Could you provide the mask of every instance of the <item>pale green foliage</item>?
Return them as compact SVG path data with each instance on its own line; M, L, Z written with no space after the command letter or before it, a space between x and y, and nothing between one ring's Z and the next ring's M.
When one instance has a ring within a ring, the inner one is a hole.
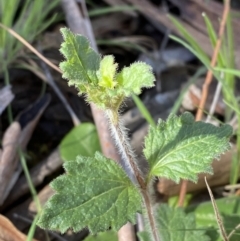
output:
M217 127L211 124L202 122L195 122L193 116L189 113L185 113L179 117L171 115L166 122L160 120L156 128L151 127L148 135L145 140L145 145L144 154L149 163L150 169L148 178L150 179L155 176L165 177L174 180L175 182L179 182L180 178L191 180L195 182L197 181L197 175L202 172L208 173L212 173L211 163L214 158L218 158L220 154L229 149L229 138L232 133L232 128L228 125L224 125L220 127Z
M94 157L96 151L101 151L100 143L95 125L91 123L85 122L86 123L82 123L79 125L74 127L62 140L59 147L60 154L63 161L70 161L75 160L78 155L86 156L90 157Z
M78 89L80 94L85 94L88 102L93 102L99 107L105 109L110 109L117 111L122 102L125 97L129 97L132 93L139 94L143 87L152 87L155 79L150 66L140 62L132 64L130 67L123 68L121 72L117 74L117 63L114 63L114 56L106 56L101 60L100 55L95 52L89 45L88 40L83 36L79 35L75 35L68 29L61 29L65 41L62 45L60 50L67 60L60 64L60 67L63 72L63 77L69 80L69 85L73 85Z
M100 64L100 68L98 73L99 79L99 86L112 89L116 86L115 75L117 70L118 64L116 63L114 63L114 57L111 55L106 55L102 60Z
M111 230L109 230L111 231L101 232L96 235L90 235L85 239L83 240L86 241L118 241L117 233Z
M161 241L210 241L209 237L205 233L204 229L197 230L196 225L195 217L194 213L186 214L182 208L176 208L170 207L166 204L158 205L155 215L156 219L157 227ZM151 241L150 234L146 231L145 231L138 234L141 241Z
M47 203L38 222L40 227L52 230L58 230L64 233L67 229L71 228L76 232L88 226L91 233L107 230L110 226L113 230L117 230L121 227L128 221L135 223L135 218L136 212L141 211L141 198L138 190L131 182L119 165L113 161L104 157L100 153L96 153L95 158L78 156L76 160L67 162L64 165L67 174L60 176L51 183L51 187L57 192Z
M152 73L152 67L142 62L135 62L137 63L133 63L130 67L126 67L116 76L118 84L122 87L124 92L126 96L128 96L132 93L137 94L137 95L141 93L141 88L146 87L152 87L155 79Z

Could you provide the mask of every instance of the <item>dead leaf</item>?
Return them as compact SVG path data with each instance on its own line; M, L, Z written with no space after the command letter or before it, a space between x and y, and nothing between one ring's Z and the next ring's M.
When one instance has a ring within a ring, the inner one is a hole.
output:
M27 236L21 232L13 225L11 221L2 215L0 215L0 241L26 241ZM38 241L35 239L33 239L33 241Z
M11 90L11 86L9 85L6 86L1 89L0 90L0 116L4 110L9 104L13 100L14 96Z

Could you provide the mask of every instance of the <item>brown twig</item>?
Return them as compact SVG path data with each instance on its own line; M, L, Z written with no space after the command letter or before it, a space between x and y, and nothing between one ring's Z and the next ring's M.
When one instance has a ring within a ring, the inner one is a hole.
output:
M214 50L210 65L212 69L213 68L215 67L220 49L225 29L227 19L230 9L230 1L232 0L225 0L223 13L218 34L218 38ZM210 68L207 73L205 81L202 88L202 94L200 102L197 113L195 119L196 121L200 121L202 118L204 108L208 94L209 86L212 80L213 74L212 70ZM183 206L187 188L187 182L185 179L182 183L180 192L179 197L178 206Z

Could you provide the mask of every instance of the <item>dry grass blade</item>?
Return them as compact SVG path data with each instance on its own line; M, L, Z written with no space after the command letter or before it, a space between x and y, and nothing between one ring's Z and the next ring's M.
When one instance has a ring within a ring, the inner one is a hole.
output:
M211 62L210 66L213 68L214 68L217 62L218 53L219 53L225 29L227 19L230 9L230 0L226 0L225 2L223 15L222 18L220 25L219 34L218 32L218 37L214 51ZM198 121L202 119L203 112L204 108L208 93L208 89L210 84L212 80L213 74L212 70L208 70L204 85L203 86L202 92L202 96L197 114L196 115L196 121Z
M216 219L217 222L220 230L221 235L224 241L229 241L227 234L224 227L222 219L217 206L213 195L211 190L208 184L206 177L205 178L205 182L210 196L214 211Z
M240 224L238 224L230 233L228 236L229 241L231 237L239 228L240 230Z
M61 100L65 106L71 117L75 126L78 126L76 125L80 124L80 120L79 120L74 112L67 102L65 98L62 94L57 86L53 80L49 71L47 71L46 78L45 77L44 78L42 74L35 70L36 75L49 84L54 90ZM62 72L59 68L46 58L38 51L24 39L19 35L16 32L0 23L0 27L1 27L7 31L16 38L23 44L31 51L35 54L45 63L49 66L54 69L58 72L62 74Z
M0 23L0 27L7 31L8 32L17 39L24 45L32 52L35 54L42 60L52 68L56 70L57 72L62 73L62 71L55 65L46 58L41 54L30 44L23 38L13 30Z

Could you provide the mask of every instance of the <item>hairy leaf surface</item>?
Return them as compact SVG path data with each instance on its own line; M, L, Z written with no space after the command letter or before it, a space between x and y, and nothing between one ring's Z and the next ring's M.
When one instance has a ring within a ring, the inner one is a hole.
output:
M104 157L100 153L96 153L95 158L78 156L76 160L67 162L64 165L67 174L60 176L51 183L51 187L57 192L48 202L42 213L38 223L40 227L52 230L58 230L64 233L67 229L71 228L76 232L88 226L91 233L107 230L110 226L113 230L117 230L128 221L135 223L135 216L138 211L141 211L141 197L137 188L133 185L120 166L113 161Z
M197 174L203 172L208 173L212 173L211 163L214 158L218 158L220 154L224 152L230 148L229 139L232 133L232 128L228 125L224 125L220 127L217 127L211 124L202 122L195 122L193 116L189 113L185 113L179 117L171 115L166 122L160 120L156 128L151 127L148 135L145 140L145 145L144 154L149 163L150 169L148 177L150 179L155 176L165 177L174 180L175 182L179 182L180 178L191 180L195 182L197 181Z
M155 80L155 78L153 74L152 73L152 67L142 62L136 62L131 65L131 66L123 68L123 69L116 77L119 86L122 86L124 92L128 96L133 93L137 95L141 93L141 88L146 87L152 87Z
M89 235L86 239L85 237L84 241L118 241L118 238L117 233L111 230L109 230L111 231L101 232L96 235Z
M99 68L100 64L100 55L95 52L90 46L88 41L84 36L78 35L73 34L70 30L66 28L62 28L61 31L63 35L64 41L61 46L60 51L65 57L67 61L60 63L60 67L63 72L63 78L69 79L69 85L73 85L78 88L81 83L97 83L98 81L97 76L97 72Z
M209 237L205 235L205 231L201 229L202 230L197 230L196 227L195 217L194 213L185 214L183 210L180 208L172 208L170 207L166 204L162 205L159 205L158 210L157 208L156 218L158 225L158 229L160 234L161 240L187 241L210 241Z
M65 56L66 60L60 64L60 67L63 72L63 78L69 79L68 80L69 85L73 85L78 89L80 94L84 94L88 102L92 102L102 109L110 109L117 112L121 104L125 97L129 97L132 93L140 94L142 88L147 87L152 87L155 79L150 66L141 62L135 63L128 67L123 68L121 72L117 73L118 64L114 62L114 56L108 55L101 59L100 55L91 48L87 39L81 35L75 35L68 28L63 28L61 31L63 35L64 41L61 46L60 52Z
M157 228L159 235L161 241L210 241L210 239L205 233L204 228L198 230L196 227L195 215L192 213L186 214L182 208L176 208L170 207L166 204L162 204L157 207L157 209L155 213ZM151 234L147 231L137 233L141 241L151 241Z
M116 84L115 79L115 75L117 70L118 64L116 63L114 63L114 57L111 55L106 55L108 56L104 56L100 63L100 68L98 74L99 81L99 85L103 87L112 89L114 88Z

